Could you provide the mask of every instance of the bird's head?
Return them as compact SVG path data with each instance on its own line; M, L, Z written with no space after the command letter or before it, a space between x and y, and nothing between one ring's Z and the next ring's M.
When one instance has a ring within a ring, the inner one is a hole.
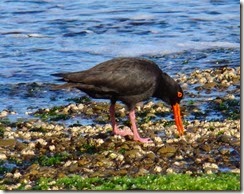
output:
M160 86L160 93L159 97L164 101L170 105L172 106L173 114L174 112L174 117L178 132L179 132L179 135L183 135L184 131L184 129L181 118L180 106L180 102L184 96L183 91L179 84L173 79L165 73L163 73L162 76L162 78Z
M156 93L157 91L157 97L161 98L163 101L170 105L172 105L176 103L180 103L180 102L183 97L184 96L183 91L179 84L172 78L167 74L163 72L162 75L160 82L159 80L160 85L159 83Z
M172 85L172 89L170 93L169 102L170 105L173 105L177 103L181 103L180 102L182 99L184 95L183 91L179 84L176 83L173 87Z

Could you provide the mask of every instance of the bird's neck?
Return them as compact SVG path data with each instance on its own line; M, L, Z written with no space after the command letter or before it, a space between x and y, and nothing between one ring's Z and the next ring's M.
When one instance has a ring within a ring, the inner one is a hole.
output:
M166 103L170 103L168 101L170 96L171 96L172 91L175 87L175 83L174 79L173 79L168 75L165 73L163 73L161 77L158 81L157 83L158 83L154 94L153 96L162 100L166 102Z

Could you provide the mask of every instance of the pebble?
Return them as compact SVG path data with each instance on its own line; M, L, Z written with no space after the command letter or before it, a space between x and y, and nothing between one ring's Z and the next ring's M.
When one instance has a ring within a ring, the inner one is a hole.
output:
M4 117L8 116L9 112L5 110L4 109L1 113L0 111L0 118L3 117Z
M27 149L23 149L21 152L22 155L35 155L34 151L32 150Z
M234 168L236 169L231 169L230 172L240 174L240 169L238 168Z
M49 148L50 151L54 151L56 147L54 146L56 145L50 145Z
M67 161L64 165L64 167L67 167L71 165L72 163L72 161L68 160L70 161Z
M6 160L7 158L6 154L4 154L0 153L0 160Z
M35 140L42 145L44 146L47 145L47 141L43 140L45 139L40 138L40 139Z
M192 173L193 172L188 170L184 173L191 175Z
M218 172L219 167L218 166L217 164L213 163L205 163L203 164L203 168L205 172L205 173L210 174L212 174Z
M154 141L159 144L163 143L162 142L162 139L160 137L156 136L155 138L154 136Z
M124 155L120 154L118 154L116 158L117 161L123 162L124 160Z
M154 171L158 173L160 173L162 171L162 167L158 166L155 166Z
M109 156L111 159L116 159L118 156L118 154L114 153L110 153Z
M14 180L15 179L18 179L22 176L20 172L15 172L13 175Z
M8 158L21 162L21 166L16 162L13 168L18 170L14 173L5 173L3 178L12 178L16 179L16 183L12 186L8 185L8 189L18 188L19 183L18 180L26 180L26 188L31 188L34 181L41 177L49 177L53 178L69 176L71 172L80 176L93 177L95 172L97 176L116 176L129 174L140 175L144 175L149 173L178 173L197 174L205 173L210 174L219 172L219 166L223 165L231 166L230 172L236 173L240 173L240 162L238 158L240 154L240 119L235 120L213 121L196 119L191 121L184 120L184 126L186 131L184 136L179 137L175 125L165 125L170 119L162 118L159 120L141 123L139 115L138 122L141 135L153 138L154 143L150 144L144 144L133 141L131 137L123 137L116 135L110 135L112 128L107 119L107 124L98 125L78 126L72 127L52 122L46 122L39 119L34 121L29 121L20 123L15 127L8 125L4 128L3 139L7 139L12 138L17 143L9 148L1 147L0 161L8 162ZM203 90L210 89L216 90L231 83L236 83L234 79L239 79L240 75L240 68L227 68L222 70L216 69L196 70L189 76L179 74L177 78L181 83L183 79L184 87L191 88L193 84L201 85L202 89L196 92L201 93ZM91 102L91 103L70 104L56 111L60 113L62 111L73 116L83 115L92 117L103 114L108 114L108 104ZM149 101L143 105L137 106L138 114L150 115L155 119L154 115L161 114L172 114L171 108L165 106L161 103L153 102ZM55 156L62 153L67 153L67 157L62 158L61 164L50 166L41 166L37 162L31 171L28 162L36 160L41 154L47 156ZM229 93L222 98L220 102L224 100L233 100L238 99L238 95L236 91L235 93ZM182 110L182 112L192 112L201 113L201 110L197 109L197 103L202 103L195 101L190 110ZM125 115L129 111L119 104L116 114ZM9 111L2 111L0 115L8 116ZM237 158L234 162L229 159L230 154ZM205 98L209 101L215 100L215 97ZM34 129L44 129L44 131L31 131ZM21 168L22 162L26 168ZM49 188L57 189L59 188L54 186ZM47 112L51 109L42 109ZM198 93L193 95L198 98ZM151 131L153 135L148 134L146 134ZM125 118L121 116L121 121ZM50 187L55 184L50 183Z
M100 138L101 139L98 139L96 140L97 146L101 146L104 142L104 140Z
M165 171L169 174L174 174L175 172L173 168L169 168Z
M24 190L31 190L32 189L32 185L28 184L27 185L26 184L24 188L26 189Z

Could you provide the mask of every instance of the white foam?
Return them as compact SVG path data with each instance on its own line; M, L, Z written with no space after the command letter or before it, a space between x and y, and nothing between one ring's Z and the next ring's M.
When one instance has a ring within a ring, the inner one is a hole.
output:
M177 41L173 42L172 41L168 42L159 42L159 41L152 44L147 43L143 43L139 44L134 42L128 43L108 44L104 47L100 47L94 50L94 47L91 51L88 47L89 51L88 52L101 55L125 56L129 56L133 57L145 55L159 55L168 54L186 51L189 50L200 50L214 48L238 48L241 46L240 45L236 43L226 42L197 42L191 41L181 42Z
M143 14L145 13L141 14L135 15L130 18L132 20L149 20L154 19L154 16L151 14Z

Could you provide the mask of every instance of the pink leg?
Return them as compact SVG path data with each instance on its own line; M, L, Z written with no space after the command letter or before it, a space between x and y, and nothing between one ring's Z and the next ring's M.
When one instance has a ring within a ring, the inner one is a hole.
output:
M119 129L117 125L115 119L115 104L111 104L109 111L110 113L110 117L111 121L114 134L120 135L122 136L131 135L131 136L133 135L132 131L128 130L119 130Z
M134 109L129 112L129 117L131 122L132 128L134 135L134 140L137 141L144 143L152 143L153 141L149 138L141 138L138 132L136 124L135 112Z

